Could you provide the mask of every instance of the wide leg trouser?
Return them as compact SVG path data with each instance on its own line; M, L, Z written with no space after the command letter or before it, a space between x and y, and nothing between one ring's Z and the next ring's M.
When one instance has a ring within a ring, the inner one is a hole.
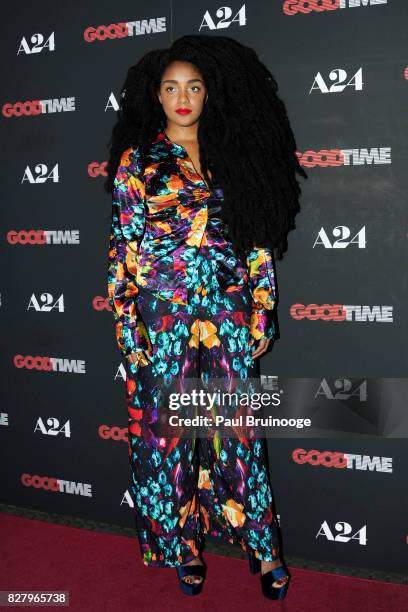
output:
M141 288L137 298L138 311L148 331L152 346L152 359L149 365L139 367L134 375L127 364L126 396L129 421L129 447L131 471L131 490L134 503L136 526L144 564L153 566L172 567L186 563L197 555L206 533L239 544L244 551L253 552L259 559L272 561L279 557L278 524L272 505L273 498L267 471L265 440L261 438L223 437L215 443L211 438L158 437L153 426L157 418L157 396L164 383L182 387L183 379L203 377L224 378L253 378L258 376L258 365L252 358L253 340L250 335L251 293L246 285L243 290L228 293L220 289L214 273L214 260L204 250L197 260L197 268L188 280L191 298L188 305L179 305L159 299L146 289Z

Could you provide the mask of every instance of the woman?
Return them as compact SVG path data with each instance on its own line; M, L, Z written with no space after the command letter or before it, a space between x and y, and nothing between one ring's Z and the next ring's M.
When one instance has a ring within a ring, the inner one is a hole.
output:
M144 564L161 567L176 567L182 592L191 595L200 593L207 571L201 555L205 533L239 543L248 554L251 573L261 571L261 585L264 596L278 600L286 595L289 577L279 556L278 529L267 472L265 440L235 436L192 438L159 435L157 428L160 390L170 385L183 390L187 379L245 380L259 376L257 359L267 351L275 334L273 311L276 299L273 251L280 260L287 247L287 235L299 210L297 172L306 177L295 154L295 142L283 104L277 96L277 84L254 51L227 37L196 35L179 38L169 49L148 52L129 72L121 92L121 105L111 139L106 190L112 193L112 226L110 238L108 291L116 325L117 343L127 362L127 403L129 419L129 448L136 523Z

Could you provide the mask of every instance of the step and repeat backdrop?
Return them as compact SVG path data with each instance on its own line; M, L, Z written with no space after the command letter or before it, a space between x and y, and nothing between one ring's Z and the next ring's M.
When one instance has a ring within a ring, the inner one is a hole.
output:
M290 234L288 254L276 264L279 296L277 311L278 339L261 362L264 387L279 386L282 379L294 381L293 404L302 405L302 389L308 389L320 418L314 434L280 435L268 439L269 465L285 555L358 567L404 572L408 548L407 440L402 417L392 411L407 399L403 389L407 374L407 130L408 57L406 43L407 3L402 0L255 0L225 4L210 0L191 3L163 0L112 3L105 0L60 4L42 0L22 3L19 10L3 5L1 121L2 217L1 341L2 401L0 407L0 439L3 461L1 488L3 503L133 527L133 503L130 494L124 364L114 337L113 316L107 301L107 260L111 202L103 187L110 135L127 69L149 50L166 47L183 34L228 35L254 48L276 78L296 137L298 155L310 178L300 179L303 191L296 230ZM325 419L334 401L343 419Z

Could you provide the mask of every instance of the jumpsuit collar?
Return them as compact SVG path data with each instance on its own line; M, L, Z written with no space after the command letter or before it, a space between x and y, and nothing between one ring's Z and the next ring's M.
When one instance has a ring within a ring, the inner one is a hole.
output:
M153 143L163 143L178 157L184 158L188 157L187 150L183 146L176 143L170 140L167 135L164 128L160 128Z
M169 139L165 131L165 127L160 127L158 131L155 139L153 144L164 144L172 154L179 158L186 159L190 159L189 155L186 149L182 146ZM214 176L208 187L205 182L202 176L197 173L200 178L202 183L208 188L215 187ZM212 172L214 172L213 164L210 163L209 165Z

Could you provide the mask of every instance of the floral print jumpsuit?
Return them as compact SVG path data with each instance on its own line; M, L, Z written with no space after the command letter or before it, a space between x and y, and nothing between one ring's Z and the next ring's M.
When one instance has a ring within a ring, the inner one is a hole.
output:
M114 183L109 253L108 298L114 315L117 343L124 356L149 350L149 363L142 359L135 367L126 359L126 389L132 493L137 531L144 564L153 566L172 567L187 563L198 554L206 533L239 544L244 551L252 552L261 560L271 561L279 558L278 525L272 506L272 492L266 471L265 440L261 438L223 437L207 438L160 437L155 435L153 425L157 419L155 397L162 383L171 381L176 385L188 377L248 378L258 376L257 364L252 356L255 340L274 337L272 314L275 302L274 268L269 250L254 247L243 263L237 255L218 214L223 200L223 190L211 183L209 187L197 172L185 148L170 140L161 128L142 167L138 148L130 147L122 154Z

